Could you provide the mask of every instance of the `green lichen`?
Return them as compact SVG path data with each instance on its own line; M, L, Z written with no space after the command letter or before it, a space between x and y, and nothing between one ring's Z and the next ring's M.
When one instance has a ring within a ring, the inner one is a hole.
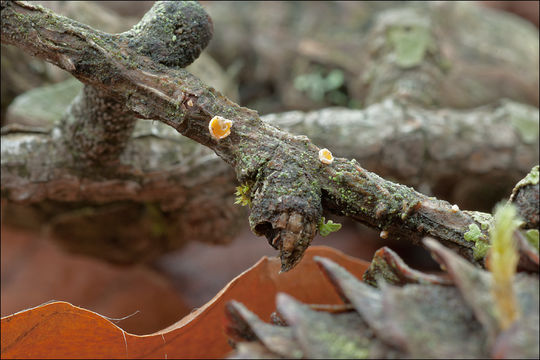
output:
M340 358L365 359L369 357L369 341L362 338L358 339L354 337L349 337L352 335L337 334L330 331L328 327L321 324L314 324L311 332L310 330L311 340L318 344L325 344L327 347L327 356L330 358Z
M239 204L243 206L247 205L251 207L250 186L247 184L243 184L241 185L236 187L236 191L235 193L236 197L235 204Z
M403 68L409 68L420 64L423 60L425 55L429 48L433 43L432 37L428 28L417 26L397 26L389 29L387 35L387 39L393 48L397 65Z
M476 224L469 224L469 231L464 234L465 240L476 243L473 249L473 255L476 260L482 259L486 254L490 246L487 238Z
M468 215L469 213L473 219L480 224L482 230L488 230L490 227L492 223L492 215L487 213L475 211L468 212L467 210Z
M532 144L538 140L539 132L539 118L537 108L535 111L533 107L527 105L514 103L509 103L504 106L508 109L510 116L510 121L512 125L517 131L525 143Z
M527 240L532 246L536 248L537 251L539 251L539 231L536 229L530 229L525 232L525 236Z
M516 184L515 189L518 189L523 187L527 185L535 185L539 183L540 176L539 171L539 165L536 165L536 166L532 168L530 172L522 179Z
M333 232L336 232L341 229L342 225L338 223L334 223L332 220L328 220L328 222L325 222L325 217L321 217L320 222L319 220L318 226L319 234L322 236L326 236Z
M539 174L539 165L535 165L527 175L516 184L512 191L509 202L513 202L520 189L522 188L529 185L537 185L539 182L540 175Z
M369 350L360 346L354 341L341 337L336 337L334 341L330 343L330 356L342 357L344 356L352 358L361 359L367 359L369 356Z

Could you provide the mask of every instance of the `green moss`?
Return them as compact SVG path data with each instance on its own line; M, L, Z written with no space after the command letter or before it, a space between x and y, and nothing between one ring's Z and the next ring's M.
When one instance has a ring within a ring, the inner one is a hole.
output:
M251 190L249 185L247 184L243 184L237 187L236 186L236 190L235 194L237 197L236 196L235 204L239 204L243 206L247 205L251 207L251 198L250 194Z
M487 238L476 224L469 224L469 231L464 234L465 240L476 243L473 251L474 257L477 261L485 256L490 246L488 242Z

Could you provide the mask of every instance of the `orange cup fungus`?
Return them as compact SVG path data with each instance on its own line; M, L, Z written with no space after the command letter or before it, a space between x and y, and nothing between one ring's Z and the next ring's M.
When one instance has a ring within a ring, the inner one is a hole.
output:
M328 149L324 148L319 151L319 159L322 163L326 164L330 164L333 162L334 158L332 154Z
M233 121L224 118L220 116L214 116L211 120L209 124L209 131L211 135L215 140L219 140L225 138L230 135L231 130L233 123Z

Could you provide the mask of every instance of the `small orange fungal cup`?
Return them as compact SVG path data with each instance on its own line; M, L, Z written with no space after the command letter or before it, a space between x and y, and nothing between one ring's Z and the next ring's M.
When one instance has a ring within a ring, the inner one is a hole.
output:
M332 154L328 149L324 148L319 151L319 159L322 163L326 164L330 164L333 162L334 158Z
M234 121L218 116L214 116L209 123L209 131L211 135L214 139L218 141L230 135L231 129Z

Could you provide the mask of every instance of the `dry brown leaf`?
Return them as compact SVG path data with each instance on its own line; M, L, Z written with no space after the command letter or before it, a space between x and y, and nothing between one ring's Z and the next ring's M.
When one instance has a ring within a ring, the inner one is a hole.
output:
M264 320L268 321L271 313L275 310L275 297L278 292L285 292L303 302L321 304L343 304L330 283L321 272L313 260L313 256L321 256L332 259L356 276L361 278L369 263L355 259L328 247L315 246L308 249L301 263L294 269L287 273L279 274L280 262L278 258L263 258L252 267L235 278L210 301L202 307L168 328L150 335L141 336L127 333L97 313L77 307L65 302L56 302L19 312L1 319L2 334L1 343L1 354L3 358L203 358L221 358L226 356L231 350L224 332L225 318L224 306L230 300L237 300L243 303Z
M59 248L53 241L48 240L43 233L27 231L3 225L1 231L1 297L0 316L5 316L50 301L51 299L62 300L104 315L111 318L122 318L134 314L118 323L124 330L138 334L148 334L164 328L189 313L191 308L164 275L140 265L128 267L117 266L92 258L68 253Z

